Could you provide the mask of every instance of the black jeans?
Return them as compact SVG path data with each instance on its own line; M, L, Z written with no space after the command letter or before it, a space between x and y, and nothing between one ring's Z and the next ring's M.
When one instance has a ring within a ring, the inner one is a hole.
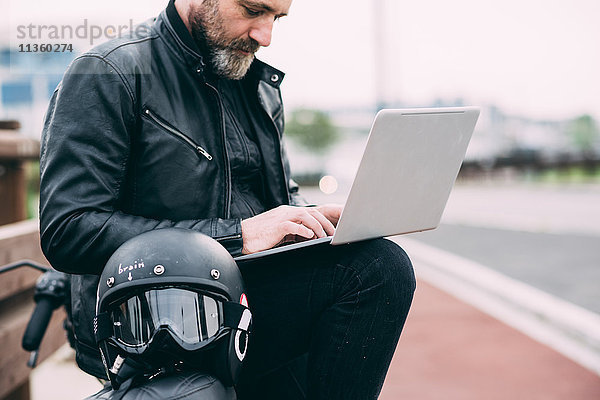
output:
M401 248L389 240L378 239L342 246L321 245L293 251L256 261L240 264L253 317L252 335L240 382L237 388L240 400L266 399L329 399L360 400L377 399L409 310L415 288L415 278L410 260ZM303 357L308 362L301 368L292 360Z

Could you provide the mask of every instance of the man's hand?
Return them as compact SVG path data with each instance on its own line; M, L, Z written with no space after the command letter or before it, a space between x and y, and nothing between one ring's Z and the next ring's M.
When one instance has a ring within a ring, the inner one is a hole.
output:
M248 254L272 248L281 243L290 241L305 240L333 235L343 207L339 205L322 205L324 206L312 207L280 206L276 208L242 221L243 254Z
M344 206L339 204L327 204L315 207L315 208L323 215L336 227L342 212Z

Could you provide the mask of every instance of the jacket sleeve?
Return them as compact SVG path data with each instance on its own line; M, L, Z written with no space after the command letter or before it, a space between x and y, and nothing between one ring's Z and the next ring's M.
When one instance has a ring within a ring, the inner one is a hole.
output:
M119 205L124 185L132 135L136 125L135 101L133 92L122 74L105 60L94 55L86 55L75 60L69 68L50 102L43 127L40 162L40 230L42 250L55 269L78 274L98 274L112 253L125 241L148 230L170 227L178 227L196 230L215 238L234 255L242 253L241 221L236 219L205 219L177 221L154 219L124 213Z

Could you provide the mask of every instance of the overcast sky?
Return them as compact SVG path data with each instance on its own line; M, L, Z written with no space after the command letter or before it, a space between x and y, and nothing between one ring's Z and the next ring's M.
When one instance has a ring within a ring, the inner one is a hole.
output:
M399 100L413 107L427 105L435 98L451 99L459 97L474 105L496 104L508 113L555 119L590 113L600 120L600 0L412 0L383 0L385 18L378 22L384 37L382 44L384 69L375 68L375 39L373 0L295 0L289 16L276 23L272 46L259 52L259 57L286 72L283 90L287 106L328 107L362 106L374 104L376 76L384 76L386 100ZM85 18L96 24L128 24L130 19L138 22L155 15L166 6L167 0L106 0L102 1L68 0L0 0L4 14L2 40L15 42L15 26L22 24L81 24Z

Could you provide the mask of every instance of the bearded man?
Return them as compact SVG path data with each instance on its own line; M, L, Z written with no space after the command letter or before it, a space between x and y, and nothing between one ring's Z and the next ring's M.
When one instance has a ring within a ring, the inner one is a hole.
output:
M198 231L217 239L233 256L256 252L289 241L332 235L342 208L338 205L306 206L292 180L281 139L284 127L280 88L284 74L254 57L256 50L270 44L273 22L288 14L292 0L173 0L157 18L136 28L131 36L110 41L82 55L71 64L50 102L42 135L40 219L41 245L54 268L71 274L71 312L78 366L88 373L106 379L92 331L98 276L111 254L125 241L146 231L168 227L179 227ZM411 303L416 282L408 255L390 241L379 239L343 246L316 246L240 265L253 315L253 329L240 383L236 388L241 399L377 399ZM307 360L304 364L291 362L299 358Z

